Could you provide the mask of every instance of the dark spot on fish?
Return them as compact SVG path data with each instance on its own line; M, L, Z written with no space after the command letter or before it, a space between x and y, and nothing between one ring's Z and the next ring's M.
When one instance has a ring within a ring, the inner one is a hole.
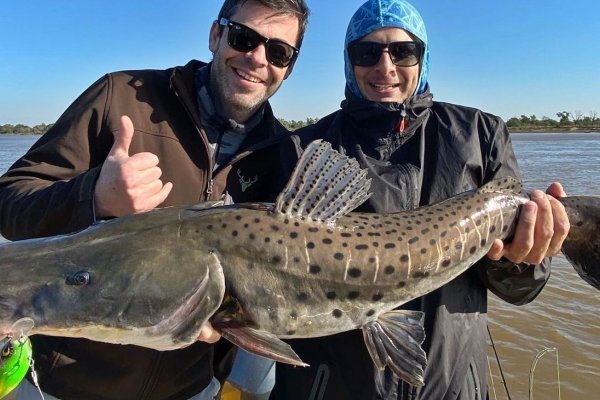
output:
M376 258L374 257L370 257L368 261L370 262L368 263L374 263L376 262Z
M366 250L370 247L368 245L364 244L359 244L361 245L356 245L355 248L357 250Z
M249 226L248 222L247 224L246 222L244 225L244 228L248 228Z
M426 278L429 276L429 272L424 272L418 271L413 274L413 278L417 279L421 279Z
M415 236L408 240L409 245L410 244L413 244L419 241L419 238L416 236Z
M251 240L255 240L256 236L255 238L255 234L251 233L249 235L249 239Z
M260 224L260 219L259 218L255 218L254 221L254 223L258 224L259 222Z
M455 246L456 250L461 250L463 246L462 242L457 242Z
M443 260L441 264L443 268L444 267L449 267L451 263L451 260L450 259L446 259L444 260Z
M474 246L470 248L469 253L471 254L475 254L475 253L477 250L478 249Z
M358 298L360 294L358 291L352 291L348 293L347 297L349 300L353 300Z
M350 277L357 278L361 276L362 275L362 271L360 269L356 268L351 268L350 270L349 268L348 274Z
M424 228L421 232L422 234L426 234L429 233L430 229L428 228Z
M352 234L344 232L340 234L342 235L340 236L347 238L352 237Z
M436 245L436 241L435 239L431 239L429 243L433 246Z
M315 244L312 242L308 242L306 246L307 246L308 249L313 249L315 248Z
M276 232L279 231L279 227L275 225L271 225L270 228L274 231Z
M295 335L296 331L294 330L289 330L288 332L287 330L287 335Z
M208 230L212 230L213 229L213 225L211 224L210 223L207 227Z
M336 299L337 296L335 292L334 291L330 291L326 293L326 295L327 299L332 300Z
M227 228L227 224L225 223L223 223L221 227L224 229Z
M427 253L427 249L426 248L422 248L420 251L421 254L425 254Z
M281 245L282 243L283 245L283 240L280 239L276 242Z
M508 225L504 225L502 229L502 232L507 232L508 230Z
M342 242L342 247L344 247L344 248L348 247L348 243L344 242L343 244Z
M477 219L475 223L476 223L476 226L480 226L482 222L481 221L480 219Z
M490 233L494 233L496 230L496 226L492 225L489 230Z
M376 248L379 247L379 243L377 242L372 242L372 246Z
M383 294L377 293L378 294L374 294L372 298L373 301L379 301L383 298Z
M294 320L296 320L298 316L297 312L296 311L292 311L290 314L290 318Z
M406 254L405 254L400 257L400 261L405 263L409 261L409 256Z
M325 244L329 245L333 243L332 239L328 238L324 238L322 241L324 245Z
M373 310L369 310L366 314L367 317L370 317L374 315L375 313L375 311Z
M381 235L380 233L376 232L370 232L369 231L368 236L375 237L380 237Z
M326 233L327 232L328 234L332 234L335 232L331 229L327 229Z
M293 262L296 263L300 263L301 260L300 257L299 257L295 256L297 257L293 257Z
M390 275L394 273L395 272L395 268L392 266L386 266L384 270L385 274Z
M291 239L295 239L298 238L298 233L296 232L291 232L289 236L290 236Z
M396 247L395 243L386 243L384 246L385 249L392 249Z
M400 281L397 285L398 288L404 288L406 286L406 282L404 281Z
M342 253L338 252L337 252L334 254L334 258L337 260L342 260L344 259L344 255Z
M299 292L297 296L298 301L302 302L306 302L308 298L308 294L304 292Z
M265 243L269 243L271 240L271 238L269 237L265 237L264 241Z
M442 216L438 217L438 221L442 222L443 220L444 222L444 218L445 217Z
M487 240L486 239L482 239L480 243L482 247L485 246L486 246L487 242Z
M321 267L318 265L310 265L309 270L309 272L313 274L317 274L321 272Z
M285 218L287 219L284 219L284 224L289 224L289 219Z
M280 264L282 262L282 258L278 255L276 255L271 258L271 263L274 264Z
M447 236L448 232L449 231L444 230L446 231L441 232L440 236L443 238Z
M358 232L356 234L357 237L362 237L363 236L362 233Z
M237 237L238 236L238 232L239 231L236 230L232 231L232 235L233 237Z
M294 226L297 227L301 226L300 225L299 222L295 221L297 222L294 222Z
M334 309L332 313L332 315L336 318L341 318L343 314L343 312L342 311L338 309Z
M239 216L239 215L234 218L239 221L242 219L242 216Z
M315 227L311 227L307 230L309 230L309 232L315 233L319 231L319 229Z

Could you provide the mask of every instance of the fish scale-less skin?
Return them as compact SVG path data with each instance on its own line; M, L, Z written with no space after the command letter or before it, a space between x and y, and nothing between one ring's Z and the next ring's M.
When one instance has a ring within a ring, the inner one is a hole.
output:
M234 208L227 217L215 214L203 219L204 227L199 231L209 231L212 244L223 267L228 289L241 303L244 313L239 322L271 332L281 337L308 337L325 335L361 327L382 313L433 290L449 281L486 254L495 238L504 238L512 229L518 206L526 199L515 196L512 192L470 194L418 211L385 215L352 213L338 220L335 227L305 219L295 219L269 212L258 215L254 209Z
M177 348L196 341L201 323L213 313L221 302L225 285L218 279L219 271L217 260L205 250L195 250L195 236L181 235L189 211L171 207L144 215L124 218L96 226L75 235L58 236L50 239L35 239L7 244L0 247L0 264L3 269L3 289L0 296L5 304L13 303L15 308L2 313L2 319L30 317L36 322L32 333L64 336L85 337L106 342L136 344L161 349ZM90 276L87 284L78 285L66 283L69 278L82 271ZM172 252L179 254L173 261Z

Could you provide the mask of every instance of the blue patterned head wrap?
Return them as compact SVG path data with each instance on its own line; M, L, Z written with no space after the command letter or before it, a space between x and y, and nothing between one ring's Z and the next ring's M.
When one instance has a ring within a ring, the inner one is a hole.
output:
M347 87L359 98L363 98L356 81L352 65L349 58L347 48L348 44L367 35L375 30L386 27L394 27L403 29L421 40L424 46L424 54L421 67L419 80L415 94L422 94L426 88L429 66L429 50L426 29L423 19L417 10L405 0L368 0L354 14L349 23L346 34L344 50L345 70Z

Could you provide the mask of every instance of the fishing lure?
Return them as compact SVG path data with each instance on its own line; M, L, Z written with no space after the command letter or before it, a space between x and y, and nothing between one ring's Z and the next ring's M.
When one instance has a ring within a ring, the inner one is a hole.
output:
M28 318L23 318L12 325L11 332L4 338L0 342L0 398L2 398L12 391L22 380L25 376L29 368L32 358L32 346L27 334L33 327L33 321Z

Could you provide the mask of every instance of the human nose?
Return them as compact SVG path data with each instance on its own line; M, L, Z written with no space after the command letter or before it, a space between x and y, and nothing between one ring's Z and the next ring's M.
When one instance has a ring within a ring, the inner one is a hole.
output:
M391 71L395 71L395 69L396 65L392 62L391 56L388 48L382 49L382 53L376 65L376 68L380 70Z
M268 64L267 55L266 44L264 43L259 43L259 45L248 53L248 58L252 60L253 64L259 66L265 66Z

